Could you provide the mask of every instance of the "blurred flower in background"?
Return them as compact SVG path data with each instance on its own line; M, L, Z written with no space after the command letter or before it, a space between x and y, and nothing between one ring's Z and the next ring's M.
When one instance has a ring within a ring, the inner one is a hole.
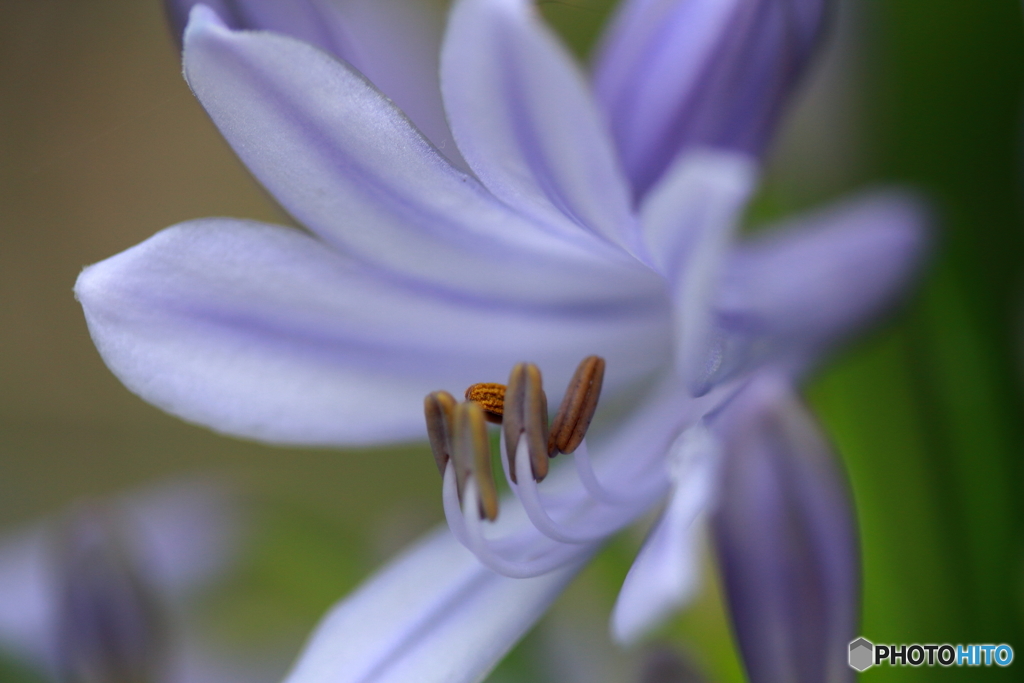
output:
M0 541L0 648L51 680L72 683L258 683L272 680L277 668L270 659L266 672L260 672L258 656L247 662L233 659L200 634L195 609L198 595L221 583L239 562L245 525L238 499L214 483L170 484L105 501L83 502L64 515L6 534Z

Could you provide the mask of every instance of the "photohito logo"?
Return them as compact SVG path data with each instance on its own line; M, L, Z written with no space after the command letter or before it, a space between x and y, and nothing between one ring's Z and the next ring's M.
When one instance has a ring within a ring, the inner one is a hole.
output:
M954 666L1009 666L1015 657L1012 647L1006 644L995 645L991 644L954 645L946 644L876 645L861 636L849 644L849 666L860 673L871 667L885 662L890 666L933 666L937 664L944 667Z

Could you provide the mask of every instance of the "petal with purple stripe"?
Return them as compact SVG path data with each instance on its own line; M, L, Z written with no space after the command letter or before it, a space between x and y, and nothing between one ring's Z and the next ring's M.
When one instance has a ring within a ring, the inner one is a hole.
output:
M347 254L402 279L451 292L454 296L508 300L511 287L516 298L564 296L571 305L639 304L660 291L659 279L617 248L579 229L571 237L556 233L508 208L472 179L458 171L429 144L390 101L350 68L306 44L274 33L230 31L207 7L195 7L185 38L185 72L190 85L229 143L258 179L296 219Z
M613 146L581 72L550 31L545 28L530 2L523 0L460 0L453 8L442 54L442 90L447 114L460 149L477 176L498 197L546 223L572 231L582 226L635 253L639 245L627 183L619 167Z
M404 683L474 683L481 680L549 606L588 557L544 575L528 579L512 579L492 573L456 541L447 529L435 532L408 550L341 602L325 617L284 683Z
M780 225L740 244L729 257L715 305L713 337L718 346L715 356L720 359L706 381L716 384L762 364L772 364L796 375L808 369L828 347L892 307L911 282L927 249L926 212L920 200L904 193L882 191L865 194Z
M853 681L854 672L846 665L847 645L856 634L860 588L858 540L850 491L833 453L812 418L781 376L763 375L755 379L721 414L716 424L724 443L724 457L718 508L712 525L732 623L751 683Z
M423 437L422 398L438 388L460 395L472 382L504 380L511 365L525 357L550 367L553 380L564 383L580 357L595 352L610 359L609 387L619 386L654 370L669 355L664 309L570 310L523 300L502 305L443 295L422 287L408 286L336 252L322 242L297 230L230 219L206 219L172 227L135 247L83 271L75 287L95 343L110 368L131 390L170 413L226 433L280 443L321 444L364 443Z
M311 44L346 61L364 75L392 100L441 151L459 167L464 165L446 122L440 96L438 64L444 20L443 3L415 0L164 0L174 36L178 39L185 30L191 8L202 3L214 10L229 27L236 30L266 30L284 34Z
M678 153L694 145L708 145L759 155L770 138L780 112L818 42L831 0L627 0L621 7L604 40L596 61L595 88L612 126L613 134L636 196L643 197L669 167Z

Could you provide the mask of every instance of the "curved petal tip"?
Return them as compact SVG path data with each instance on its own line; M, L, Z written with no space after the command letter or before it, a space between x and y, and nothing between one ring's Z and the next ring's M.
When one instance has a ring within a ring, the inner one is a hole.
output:
M184 33L184 42L187 44L190 38L195 34L203 30L214 30L218 29L227 31L229 28L215 11L206 5L202 4L195 4L189 12L188 21Z

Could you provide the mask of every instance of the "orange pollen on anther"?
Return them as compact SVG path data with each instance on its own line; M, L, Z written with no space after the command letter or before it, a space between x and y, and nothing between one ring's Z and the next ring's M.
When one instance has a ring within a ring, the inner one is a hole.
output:
M465 393L465 399L479 404L483 410L486 419L490 422L501 425L503 417L506 386L498 383L478 383L470 386Z

